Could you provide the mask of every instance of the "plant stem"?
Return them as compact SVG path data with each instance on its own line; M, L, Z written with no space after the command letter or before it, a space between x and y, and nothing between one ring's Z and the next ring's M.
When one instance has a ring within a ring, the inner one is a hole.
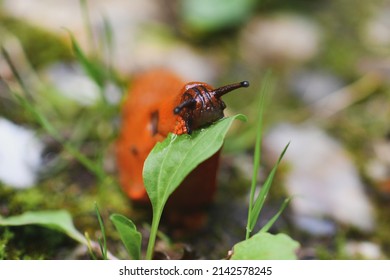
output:
M156 238L161 217L163 207L156 207L157 211L154 211L153 209L153 215L152 224L151 228L150 233L147 250L146 256L146 260L150 260L152 259L155 245Z

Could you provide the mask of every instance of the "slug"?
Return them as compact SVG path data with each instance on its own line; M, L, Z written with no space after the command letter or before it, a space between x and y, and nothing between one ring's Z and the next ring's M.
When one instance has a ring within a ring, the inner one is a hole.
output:
M236 89L250 86L247 81L233 84L214 89L210 85L200 82L192 82L185 84L179 76L167 70L159 69L146 72L136 77L124 102L122 112L122 121L119 135L116 145L116 157L120 183L124 191L133 202L144 204L150 202L143 184L142 171L144 162L149 153L156 143L163 140L170 132L180 135L185 133L190 134L195 130L206 126L224 117L223 110L227 107L221 98L224 94ZM220 152L218 152L201 164L191 173L187 177L169 199L168 204L181 211L195 211L211 203L216 191L216 179Z

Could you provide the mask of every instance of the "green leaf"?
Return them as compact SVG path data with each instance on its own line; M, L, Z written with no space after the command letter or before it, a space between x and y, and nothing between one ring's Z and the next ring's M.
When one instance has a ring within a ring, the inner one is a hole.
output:
M163 207L168 198L171 194L194 168L217 152L222 146L226 134L234 119L246 120L245 116L241 115L225 118L212 125L206 129L197 130L191 135L186 134L180 135L169 134L167 138L162 142L156 144L147 158L144 164L143 175L145 187L154 208L158 208Z
M233 247L233 253L231 257L232 260L292 260L297 258L295 251L299 248L299 243L290 238L288 235L282 234L273 235L269 233L259 232L248 239L238 243Z
M211 32L233 27L245 21L251 14L256 1L252 0L181 0L181 12L180 14L184 22L191 30L203 33Z
M191 171L201 163L217 152L222 146L226 134L234 119L246 120L246 116L241 115L225 118L204 129L197 130L191 135L186 134L180 135L169 134L167 138L161 143L157 143L148 156L144 164L143 173L144 184L152 205L153 211L153 217L150 236L146 255L146 259L151 259L153 253L155 240L157 233L159 223L165 204L169 197Z
M142 236L140 232L136 228L135 224L130 220L124 216L119 214L111 214L110 218L118 232L123 243L125 247L131 258L135 260L139 260L141 255L141 246Z
M277 169L290 143L288 143L282 152L277 162L268 176L261 189L260 192L255 201L251 215L249 218L250 222L249 223L249 228L250 232L252 231L258 219L261 210L264 204L266 198L268 194L270 188L272 184L273 179Z
M83 244L87 245L87 241L85 238L74 226L71 215L65 210L58 210L56 211L44 211L26 212L20 215L4 218L0 217L0 226L16 226L35 225L39 225L47 228L56 230L66 234L71 238Z

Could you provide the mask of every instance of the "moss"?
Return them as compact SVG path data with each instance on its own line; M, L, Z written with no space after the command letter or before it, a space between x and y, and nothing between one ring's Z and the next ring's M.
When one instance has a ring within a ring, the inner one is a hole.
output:
M55 259L59 257L63 249L75 247L76 243L66 236L56 231L36 226L26 226L22 227L0 228L0 231L4 231L2 235L0 232L0 245L2 240L6 240L7 244L5 252L6 259L40 260L41 259Z
M61 60L71 60L73 57L70 49L61 38L47 31L31 25L26 22L10 17L0 13L0 24L4 29L13 34L19 39L26 52L28 58L34 68L40 68L54 61Z
M8 244L10 241L14 236L12 232L7 228L1 229L0 227L0 260L8 259L8 255L7 248Z

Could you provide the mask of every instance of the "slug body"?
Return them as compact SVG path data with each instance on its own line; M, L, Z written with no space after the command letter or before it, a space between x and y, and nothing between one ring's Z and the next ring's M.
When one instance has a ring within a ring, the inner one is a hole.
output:
M165 70L153 70L140 75L134 81L123 107L122 114L122 121L120 134L116 144L116 156L120 182L123 189L133 201L146 204L149 200L143 184L142 171L144 162L149 153L156 143L163 140L171 132L179 135L185 133L190 134L195 130L213 123L224 116L225 103L219 98L224 94L235 89L248 86L249 82L242 82L215 89L204 83L198 82L184 83L177 75ZM190 174L186 178L181 185L174 193L168 201L168 205L183 211L194 211L212 202L216 189L216 179L219 157L219 151L210 158L201 164Z

